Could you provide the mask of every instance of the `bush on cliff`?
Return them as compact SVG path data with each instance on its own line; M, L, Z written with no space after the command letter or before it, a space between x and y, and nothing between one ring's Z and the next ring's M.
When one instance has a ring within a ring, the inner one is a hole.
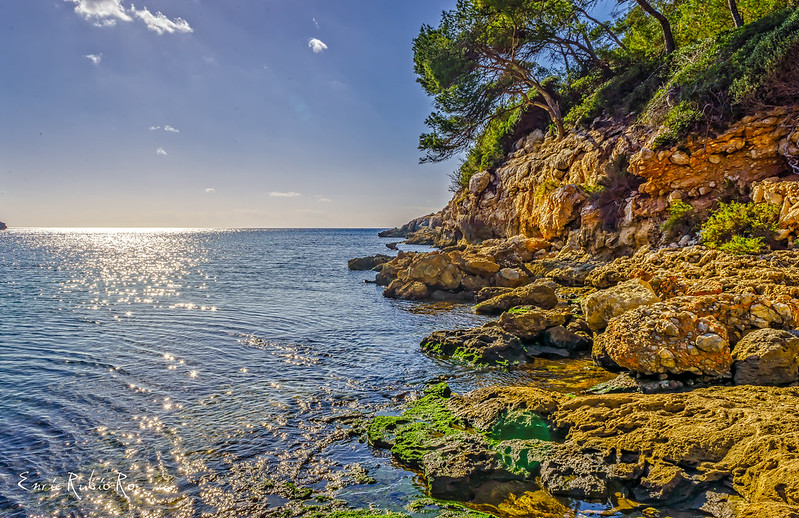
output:
M727 204L723 202L702 226L701 235L703 244L710 248L718 249L732 253L758 253L769 246L774 246L776 242L777 223L780 207L767 203L746 203L732 202Z

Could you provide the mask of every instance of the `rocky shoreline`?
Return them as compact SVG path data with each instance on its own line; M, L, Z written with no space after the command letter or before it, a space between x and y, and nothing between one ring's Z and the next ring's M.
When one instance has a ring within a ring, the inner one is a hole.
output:
M374 269L385 296L419 300L451 300L474 304L474 311L498 317L478 328L434 331L419 345L426 354L479 368L508 368L553 357L576 363L589 359L607 371L607 382L560 392L530 387L491 387L456 396L444 385L432 386L399 417L376 418L368 426L367 440L375 447L389 449L398 463L421 474L432 497L461 502L494 516L572 516L562 498L613 503L613 512L637 516L799 516L798 425L795 401L799 391L799 251L779 250L757 255L737 255L699 246L640 248L635 254L604 261L568 246L555 250L540 239L519 237L451 247L427 253L405 253L352 263L350 267Z
M530 386L482 388L468 394L451 394L448 387L434 384L399 416L375 418L367 427L370 444L389 450L396 462L420 474L432 497L458 501L492 516L578 516L574 502L584 502L592 515L625 516L799 517L799 414L796 403L799 393L799 211L799 107L794 104L756 112L713 134L690 136L670 148L657 148L652 135L630 120L600 119L559 139L535 129L519 138L499 166L474 174L443 210L380 234L435 246L436 250L353 260L349 268L373 270L386 298L473 304L475 312L495 318L473 329L433 330L419 345L424 354L476 369L507 369L553 361L566 365L557 389ZM569 372L583 368L588 361L602 372L591 386L573 382ZM713 233L726 232L723 241L711 240Z

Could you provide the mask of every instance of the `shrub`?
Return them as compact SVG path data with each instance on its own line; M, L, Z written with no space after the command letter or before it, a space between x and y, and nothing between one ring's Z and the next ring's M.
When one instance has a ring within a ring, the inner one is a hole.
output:
M669 217L663 225L662 229L665 233L665 237L667 241L671 240L680 235L689 233L695 230L697 225L696 216L692 205L680 199L676 199L671 204L669 208Z
M763 242L763 238L759 237L755 238L738 236L733 236L730 241L722 245L719 249L726 252L736 254L756 254L762 252L766 246Z
M469 181L473 175L481 171L494 168L500 164L509 150L511 145L510 138L522 112L522 109L515 109L498 118L493 119L486 127L474 146L469 150L454 179L456 184L454 190L468 187Z
M777 223L780 209L776 205L765 203L760 204L732 202L728 204L722 203L719 207L702 226L701 233L702 242L710 248L714 248L736 253L753 253L761 251L764 247L776 245Z
M696 110L690 102L682 101L668 112L663 122L658 135L654 140L652 147L656 150L661 148L670 147L676 144L685 138L696 123L700 121L702 117L702 113Z

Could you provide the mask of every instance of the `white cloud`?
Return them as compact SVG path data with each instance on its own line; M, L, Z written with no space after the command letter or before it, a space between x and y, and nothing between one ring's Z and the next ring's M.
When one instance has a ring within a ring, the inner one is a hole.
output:
M143 22L148 29L160 34L171 33L190 33L194 31L186 19L178 18L171 19L158 10L154 15L146 6L138 10L133 3L128 9L122 4L122 0L63 0L69 3L75 4L75 12L98 27L111 27L116 25L118 21L130 22L137 18Z
M213 188L207 188L206 187L205 192L211 194L216 193L216 190Z
M271 197L297 197L301 196L301 193L295 192L274 192L274 191L269 193L270 198Z
M332 200L328 198L323 197L317 199L317 202L325 203L332 202Z
M89 54L84 56L86 58L91 61L94 65L99 65L102 59L102 54Z
M320 27L318 21L314 18L312 18L312 20L316 28L319 29Z
M151 131L156 131L162 129L166 132L177 133L181 133L179 132L181 131L176 128L169 125L164 125L163 127L154 125L147 128Z
M76 4L74 11L85 19L92 22L97 26L106 26L108 27L116 25L117 21L131 21L132 19L127 13L120 0L64 0Z
M326 44L320 40L316 38L311 38L308 43L309 48L311 48L314 53L320 53L328 48Z
M158 147L156 150L156 154L160 156L167 156L168 154L164 148L162 147Z
M191 33L193 30L187 21L181 18L170 19L160 11L153 14L145 7L138 11L132 3L130 11L133 14L145 23L148 29L160 34L169 33Z

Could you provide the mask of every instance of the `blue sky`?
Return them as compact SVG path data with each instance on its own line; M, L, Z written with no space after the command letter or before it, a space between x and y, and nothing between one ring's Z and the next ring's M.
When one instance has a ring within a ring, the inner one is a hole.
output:
M458 163L418 165L417 139L431 105L413 76L411 42L422 23L434 24L453 1L421 0L398 2L359 0L49 0L2 0L0 8L0 218L13 226L230 226L240 227L393 226L442 207L449 197L448 174Z

